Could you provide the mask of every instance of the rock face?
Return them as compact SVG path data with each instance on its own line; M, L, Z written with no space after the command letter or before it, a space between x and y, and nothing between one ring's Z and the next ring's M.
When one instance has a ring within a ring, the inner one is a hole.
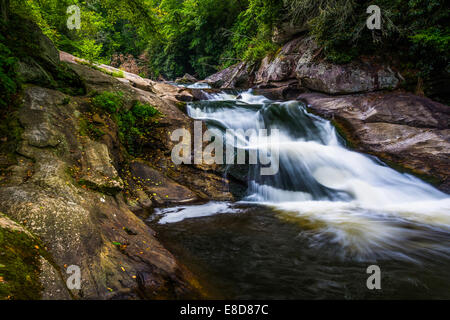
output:
M301 26L295 25L291 23L284 23L279 27L275 27L273 32L272 39L273 42L279 44L284 44L295 37L297 35L307 30L307 26Z
M61 57L67 64L59 63L59 53L38 31L33 42L46 47L30 56L42 70L54 79L62 69L69 75L69 85L82 85L87 94L69 96L53 88L45 81L37 80L38 85L27 85L22 94L22 102L17 111L21 137L13 155L0 153L0 212L0 236L11 238L11 250L20 250L20 243L15 242L17 232L26 235L26 245L23 249L24 257L33 254L33 268L29 271L38 276L28 285L34 287L33 296L23 298L42 299L182 299L204 297L205 293L194 277L158 242L153 231L133 213L158 206L198 201L203 199L232 200L227 182L213 166L175 166L171 160L171 150L176 142L171 140L171 133L178 128L193 129L193 120L181 111L184 101L194 98L189 91L166 84L161 84L124 72L122 78L117 79L107 74L119 70L98 66L94 68L76 63L78 59L62 52ZM136 159L128 154L119 135L119 125L109 113L93 108L92 97L106 91L123 93L123 112L129 111L137 102L153 106L161 115L152 125L152 140L143 145L143 159ZM72 274L66 272L69 266L79 266L81 273L81 288L69 287L66 282ZM88 124L102 134L97 136L83 132ZM8 273L2 280L10 284L18 280ZM0 263L8 268L11 264L10 260ZM5 292L6 298L15 292Z
M450 192L450 128L450 111L449 107L425 98L406 93L375 93L363 95L349 95L337 97L332 97L322 94L310 94L299 95L299 98L307 103L312 111L327 118L333 119L341 133L346 137L353 147L363 152L374 154L391 164L396 164L420 176L427 178L438 184L443 191Z
M84 162L82 165L83 171L80 180L82 183L102 192L112 194L116 194L122 190L124 186L123 182L114 166L113 166L111 158L109 154L108 148L105 144L92 141L85 141L84 156L82 160Z
M292 80L297 81L295 72L299 61L310 61L312 58L314 53L317 49L315 42L309 39L299 38L289 42L283 46L278 54L274 57L265 57L262 61L260 66L255 75L255 85L259 87L264 86L274 86L278 83Z
M79 127L77 107L82 101L76 101L64 106L65 95L56 91L37 87L29 87L25 92L24 103L20 112L20 121L24 128L23 140L18 149L19 155L17 165L8 169L9 175L0 188L0 207L3 212L25 226L45 243L62 278L57 281L65 289L65 282L69 275L65 273L65 267L72 265L80 266L82 276L81 289L71 289L70 294L76 298L167 298L186 297L196 292L190 275L178 264L170 253L154 238L152 230L131 212L122 194L113 195L101 192L104 185L119 191L122 185L106 145L78 135ZM85 181L72 178L72 169L80 167L83 177L87 176L96 188L85 188ZM48 293L49 288L44 287L43 298L67 298L67 291ZM52 277L50 268L42 268L41 273L44 279Z
M281 87L293 81L297 82L297 87L330 94L345 94L377 91L396 88L400 82L396 74L387 66L371 62L359 61L343 65L338 65L327 62L320 59L320 49L310 37L295 39L285 44L275 56L268 56L263 59L258 69L251 68L244 62L231 67L209 77L205 81L214 87L225 88L248 88L252 87L263 88Z
M365 63L351 63L344 65L336 65L325 62L307 62L298 64L295 72L302 86L311 90L331 94L343 94L378 91L381 90L394 89L398 86L399 82L394 72L387 67Z

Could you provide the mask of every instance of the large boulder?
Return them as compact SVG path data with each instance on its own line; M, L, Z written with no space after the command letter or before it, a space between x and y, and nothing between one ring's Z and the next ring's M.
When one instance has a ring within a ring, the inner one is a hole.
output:
M308 29L306 25L299 26L290 22L286 22L286 23L281 24L281 26L276 26L273 31L272 37L272 41L275 43L280 44L284 44L288 41L292 39L299 34L305 31Z
M295 72L298 62L307 59L308 62L312 57L313 53L317 48L314 41L309 38L299 38L291 41L282 47L280 51L274 57L268 56L263 59L259 68L255 76L255 84L258 86L266 86L270 84L296 79L296 74Z
M343 65L338 65L323 61L318 62L310 61L309 62L299 63L295 71L301 85L311 90L331 94L346 94L366 92L371 92L381 90L395 89L399 85L399 80L394 72L388 67L371 63L355 62Z
M336 97L332 97L322 94L311 93L299 95L299 98L307 103L311 111L334 121L341 134L345 136L351 145L358 150L378 156L392 165L401 167L410 171L435 183L446 192L450 192L450 142L449 138L450 108L427 98L421 97L406 93L374 93L363 95L348 95Z
M187 73L182 77L175 80L175 83L180 84L192 84L198 82L198 79L197 79L193 76Z

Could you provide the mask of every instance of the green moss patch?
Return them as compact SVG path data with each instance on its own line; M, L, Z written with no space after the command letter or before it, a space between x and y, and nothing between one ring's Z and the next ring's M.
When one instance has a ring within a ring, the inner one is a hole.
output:
M40 257L47 255L41 243L24 232L0 228L0 300L35 300L41 298L42 286L39 280L40 270Z

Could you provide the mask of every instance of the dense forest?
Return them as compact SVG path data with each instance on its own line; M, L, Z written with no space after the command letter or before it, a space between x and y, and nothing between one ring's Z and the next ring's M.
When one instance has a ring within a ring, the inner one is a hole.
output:
M382 21L380 30L370 30L366 27L367 9L372 1L341 0L162 0L38 0L2 0L1 5L2 12L0 42L0 105L6 105L20 88L20 79L17 75L17 62L20 58L20 50L15 49L17 40L9 31L23 27L20 22L22 18L32 19L59 49L93 62L104 63L148 78L171 80L188 73L202 79L223 69L244 60L256 64L265 56L275 54L289 40L296 36L312 37L320 48L321 58L337 64L344 64L360 57L376 58L395 66L408 83L407 91L415 91L424 83L438 88L439 94L434 95L438 101L447 86L449 77L449 54L448 47L450 39L449 14L444 0L381 0L376 3L381 9ZM68 9L73 5L77 5L80 11L80 28L69 28L67 24L75 12ZM15 17L8 21L8 15Z
M323 49L324 57L334 62L345 63L359 56L377 53L389 57L393 51L405 66L427 75L436 70L448 69L448 46L450 37L449 14L444 0L381 0L376 3L382 10L382 31L372 31L365 28L368 15L365 10L373 1L337 0L131 0L124 1L112 0L92 0L88 1L74 0L10 0L11 11L35 20L49 38L62 50L93 61L123 65L135 72L154 78L162 77L172 79L187 72L202 78L243 59L257 61L266 55L277 51L282 43L273 35L285 28L312 35ZM67 26L68 17L67 8L75 3L81 10L81 29L69 30ZM8 63L2 58L2 64ZM6 66L2 65L2 73Z

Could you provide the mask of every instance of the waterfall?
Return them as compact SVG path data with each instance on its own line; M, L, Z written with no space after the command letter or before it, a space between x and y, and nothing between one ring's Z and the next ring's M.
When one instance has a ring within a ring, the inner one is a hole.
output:
M320 226L322 236L326 234L343 246L361 252L372 254L381 248L390 248L391 254L396 243L405 247L412 243L408 240L417 237L426 237L424 231L410 230L402 225L405 221L442 232L447 236L450 229L450 197L432 186L409 174L397 172L374 157L362 154L348 149L330 122L308 112L306 106L299 101L281 102L271 101L261 96L256 96L249 91L238 95L223 93L210 95L209 100L191 103L188 108L188 113L192 118L206 121L209 128L225 134L226 129L278 129L280 133L279 146L279 172L272 176L263 176L259 174L259 166L249 166L247 195L241 202L273 207L283 219ZM226 142L234 143L234 147L246 149L254 148L247 137L239 136ZM448 251L448 248L442 247L438 250ZM268 148L259 144L256 148ZM194 209L185 208L188 212Z

